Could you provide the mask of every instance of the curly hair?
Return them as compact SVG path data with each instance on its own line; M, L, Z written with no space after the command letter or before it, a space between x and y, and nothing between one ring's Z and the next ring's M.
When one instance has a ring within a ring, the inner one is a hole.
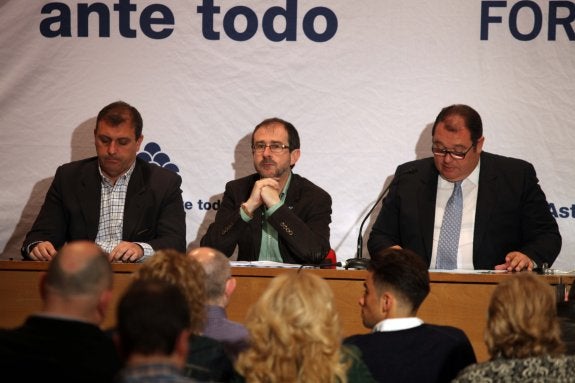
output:
M304 272L294 273L288 272L275 277L260 298L249 310L246 322L246 326L250 332L250 347L239 355L235 369L250 382L347 382L346 374L351 361L343 361L341 348L342 332L339 316L334 306L334 298L333 293L326 281L316 275Z
M191 319L191 328L194 333L199 333L203 327L205 318L205 305L206 301L205 292L205 273L202 265L197 261L175 250L169 249L156 251L152 257L148 258L134 274L134 280L149 279L160 280L176 286L180 288L186 297L190 309Z
M507 358L524 358L545 355L560 355L564 350L564 345L561 339L560 327L557 315L555 294L553 288L547 283L531 273L520 273L510 277L499 284L493 292L488 310L488 317L485 338L485 342L492 359L500 357Z

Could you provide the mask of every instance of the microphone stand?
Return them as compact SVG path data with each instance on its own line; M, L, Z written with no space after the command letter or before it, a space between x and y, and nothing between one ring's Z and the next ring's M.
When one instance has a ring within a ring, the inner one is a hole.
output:
M361 223L357 243L357 250L355 258L351 258L346 261L345 269L353 268L354 269L366 269L369 264L370 260L362 257L363 243L363 237L362 233L364 224L371 215L371 214L378 204L382 201L393 184L402 176L406 174L410 174L414 173L418 170L412 166L404 171L396 175L396 176L383 191L372 207L366 215Z
M372 212L385 196L389 189L389 185L382 193L368 212L364 218L360 225L359 233L357 241L356 257L346 260L345 269L353 268L354 269L366 269L371 259L364 258L362 257L363 243L363 237L362 233L364 224L371 215Z

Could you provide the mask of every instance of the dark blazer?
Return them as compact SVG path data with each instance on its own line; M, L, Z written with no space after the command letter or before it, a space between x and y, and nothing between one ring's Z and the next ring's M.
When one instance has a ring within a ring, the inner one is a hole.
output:
M41 381L74 382L112 382L114 377L121 367L121 362L112 339L95 324L80 321L37 315L32 315L26 319L24 323L15 329L0 329L0 368L4 381L37 382Z
M39 241L50 241L57 249L70 240L95 240L99 225L101 190L101 177L99 173L97 156L59 166L47 194L44 203L32 228L25 238L22 249L22 255L27 258L26 248L29 244ZM186 248L186 231L185 214L181 192L181 177L175 173L137 158L136 165L129 181L124 210L123 241L148 243L155 250L166 248L172 248L184 252Z
M331 216L331 198L329 194L308 180L296 174L292 174L289 188L283 205L268 218L269 223L277 230L280 253L285 263L317 264L322 262L330 249L329 243ZM254 212L254 218L249 222L244 222L240 215L240 208L242 203L249 199L253 186L260 177L257 173L240 179L231 181L226 184L224 196L214 222L209 227L206 233L201 240L201 245L216 248L228 256L232 255L237 245L239 246L238 261L258 261L262 234L263 207Z
M394 383L449 383L463 368L476 362L476 356L469 340L463 331L455 327L424 324L416 327L402 330L381 332L350 336L343 341L347 345L354 345L361 350L362 358L376 381Z
M526 161L482 152L475 220L473 247L473 262L475 269L492 269L497 265L505 263L505 255L512 251L519 251L527 255L539 265L545 262L551 266L560 252L562 241L556 221L550 211L546 197L539 184L534 167ZM426 158L401 165L397 168L392 185L370 234L367 248L372 256L381 250L393 245L399 245L414 251L430 265L433 242L433 233L438 174L432 158Z

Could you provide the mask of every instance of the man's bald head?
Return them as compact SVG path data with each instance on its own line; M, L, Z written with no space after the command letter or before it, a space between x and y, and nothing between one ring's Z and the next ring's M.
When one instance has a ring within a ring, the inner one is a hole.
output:
M50 262L45 279L45 287L55 293L66 296L98 294L107 289L112 289L113 273L110 263L106 254L100 247L93 242L89 241L76 241L65 244Z
M220 301L225 295L227 281L231 279L231 266L228 258L221 252L216 249L208 247L201 247L190 250L188 253L189 256L197 260L203 267L206 273L206 292L208 301L213 302Z

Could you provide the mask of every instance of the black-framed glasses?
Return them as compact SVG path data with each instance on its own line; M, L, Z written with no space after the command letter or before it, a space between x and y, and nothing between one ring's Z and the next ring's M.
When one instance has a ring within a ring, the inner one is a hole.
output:
M433 147L432 145L432 151L434 155L443 157L447 155L448 154L454 159L459 160L463 160L466 156L466 154L474 147L473 143L468 149L462 152L438 148L439 147Z
M252 151L258 153L263 153L268 146L270 150L273 153L282 153L284 149L289 149L289 145L282 144L276 143L267 144L263 143L257 143L253 145L252 146Z

